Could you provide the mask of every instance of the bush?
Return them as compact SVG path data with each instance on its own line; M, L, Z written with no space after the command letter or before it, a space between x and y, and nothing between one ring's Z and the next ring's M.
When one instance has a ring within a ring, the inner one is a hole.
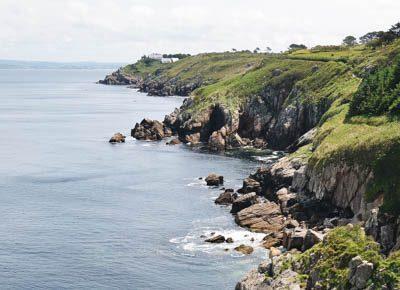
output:
M362 82L356 93L354 95L350 104L350 114L351 116L364 114L369 115L382 115L388 113L396 115L400 115L400 56L398 56L394 59L393 64L378 69L367 76Z
M299 255L296 259L300 264L300 274L310 275L312 271L317 274L320 279L319 283L322 289L350 289L348 278L349 272L349 263L351 259L357 256L374 264L374 271L368 283L368 287L374 285L374 289L382 289L387 286L387 289L398 289L400 281L400 252L395 252L390 256L386 258L380 254L379 245L370 238L365 235L364 230L357 226L352 229L345 227L339 227L334 229L328 233L323 242L316 245L309 250Z

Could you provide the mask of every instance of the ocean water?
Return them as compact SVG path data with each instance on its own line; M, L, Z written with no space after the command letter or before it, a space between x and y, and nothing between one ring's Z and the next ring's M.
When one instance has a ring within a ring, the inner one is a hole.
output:
M195 152L182 145L169 147L163 142L134 141L130 136L125 144L109 144L108 140L113 133L120 131L128 136L132 127L144 117L160 119L182 103L182 97L149 97L128 88L98 85L93 83L109 72L102 70L0 70L0 178L0 288L83 289L231 289L244 273L265 257L266 252L257 246L263 235L250 233L236 226L228 208L215 205L213 201L220 191L206 187L200 177L212 172L223 174L226 179L226 186L238 188L243 180L258 164L252 161ZM212 231L233 237L236 243L213 245L204 243L201 235L210 235ZM256 246L256 251L250 256L240 255L231 249L242 243Z

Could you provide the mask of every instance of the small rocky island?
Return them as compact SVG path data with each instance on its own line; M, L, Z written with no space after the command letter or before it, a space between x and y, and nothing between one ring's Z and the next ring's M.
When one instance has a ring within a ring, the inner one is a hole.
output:
M241 52L212 53L185 57L175 63L165 64L144 58L106 77L101 83L130 85L150 95L165 96L173 95L187 96L182 105L160 121L147 119L135 125L130 134L137 140L166 141L170 145L183 143L189 146L202 146L211 151L226 152L235 149L252 148L260 151L270 149L285 151L285 156L260 168L244 179L240 190L224 189L214 203L228 208L237 224L252 231L266 234L261 245L269 250L269 258L249 273L236 285L237 289L399 289L400 285L400 113L398 89L400 85L400 34L393 29L383 33L392 37L389 41L378 36L365 45L319 46L309 49L293 49L280 54ZM212 174L205 179L206 185L218 187L223 184L223 176ZM203 239L210 243L230 243L231 237L215 235ZM253 250L246 245L239 245L236 250L250 255ZM112 140L122 140L118 135Z

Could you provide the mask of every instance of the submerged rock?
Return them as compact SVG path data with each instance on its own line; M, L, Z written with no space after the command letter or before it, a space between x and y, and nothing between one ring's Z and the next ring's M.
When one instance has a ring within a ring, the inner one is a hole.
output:
M212 173L208 175L205 180L208 186L218 186L223 184L223 176Z
M230 237L229 236L226 240L226 243L232 243L235 241Z
M254 251L253 247L242 244L238 246L233 249L235 250L242 253L246 255L249 255Z
M126 135L125 137L123 134L119 133L115 133L111 138L109 141L111 143L121 143L125 142Z
M205 242L212 243L221 243L225 242L225 237L221 235L218 235L214 236L210 238L205 240Z

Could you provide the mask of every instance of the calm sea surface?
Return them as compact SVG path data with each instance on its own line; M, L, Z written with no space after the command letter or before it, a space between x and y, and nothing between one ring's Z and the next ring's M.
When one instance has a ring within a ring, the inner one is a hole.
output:
M98 85L93 83L109 72L102 70L0 70L0 133L2 137L0 144L0 288L33 288L56 289L66 288L103 289L232 289L239 278L265 256L265 251L258 248L252 256L243 257L231 249L241 243L252 244L251 237L255 238L254 246L263 237L248 232L236 226L227 208L216 206L213 201L220 191L208 188L197 178L212 172L223 174L227 181L226 186L238 188L242 179L258 166L255 162L195 152L181 146L167 146L164 141L155 143L136 141L129 137L125 144L112 145L107 142L113 133L120 131L129 136L131 128L144 117L160 119L182 103L182 98L149 97L127 88ZM212 245L204 243L200 235L209 235L211 231L235 238L235 244Z

